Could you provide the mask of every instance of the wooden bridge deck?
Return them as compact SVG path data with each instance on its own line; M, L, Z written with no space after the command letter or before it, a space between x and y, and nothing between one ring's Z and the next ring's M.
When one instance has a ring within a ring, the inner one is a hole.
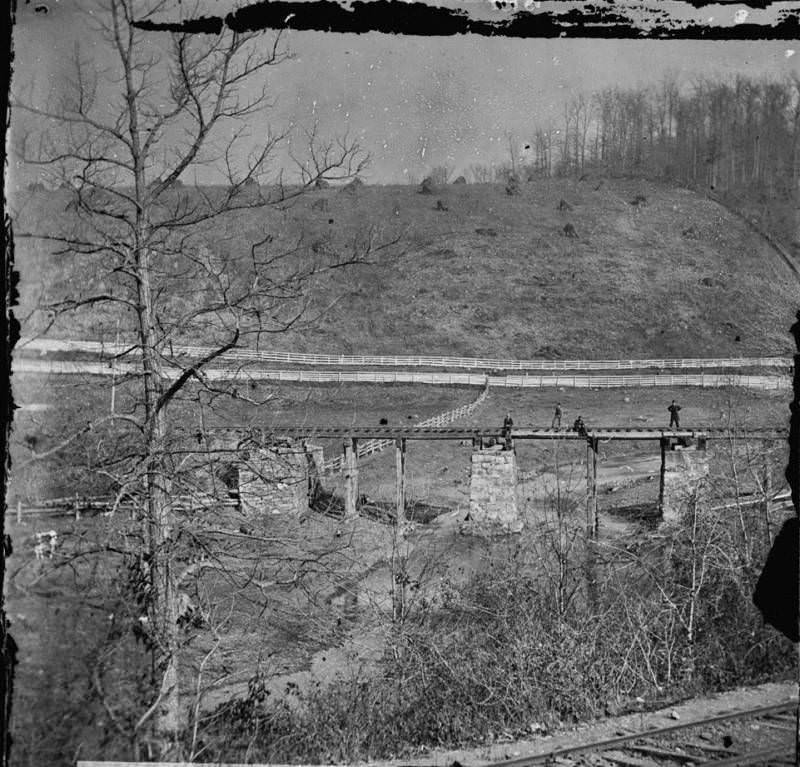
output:
M370 439L450 440L502 438L503 433L502 427L408 427L368 426L326 427L283 425L273 425L268 428L243 426L218 427L212 431L244 433L269 437L333 439L337 438ZM788 429L772 428L758 428L734 431L719 428L683 429L609 427L588 427L584 435L570 429L528 428L512 429L513 440L552 440L556 439L577 440L593 439L606 440L659 441L663 439L703 439L707 440L736 438L743 439L779 440L788 437Z

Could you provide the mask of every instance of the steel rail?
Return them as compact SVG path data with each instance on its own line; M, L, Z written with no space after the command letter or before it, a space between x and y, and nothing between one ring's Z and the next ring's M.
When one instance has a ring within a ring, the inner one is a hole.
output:
M678 724L672 724L635 733L603 739L591 743L578 746L570 746L535 755L491 763L492 767L526 767L553 762L557 758L588 751L603 750L644 738L652 737L722 722L763 716L797 710L800 703L796 700L723 714ZM752 758L752 754L734 757L740 760L744 758ZM729 764L746 764L749 762L733 761ZM722 764L727 763L712 760L709 764ZM780 754L785 753L786 749L782 747Z

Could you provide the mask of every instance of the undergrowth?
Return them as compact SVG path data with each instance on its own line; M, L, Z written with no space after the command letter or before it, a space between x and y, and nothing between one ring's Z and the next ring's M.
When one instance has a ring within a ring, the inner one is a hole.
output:
M523 546L451 593L441 610L427 611L398 627L392 644L377 667L358 670L331 685L277 700L253 694L220 710L206 742L222 759L273 762L338 763L399 757L437 747L453 748L490 742L498 738L520 738L589 719L636 709L643 698L645 707L657 708L687 697L786 676L794 663L791 644L762 623L750 600L757 572L750 565L766 557L766 538L754 549L740 544L734 525L711 513L666 538L656 537L610 555L593 544L577 558L572 550L568 578L576 588L566 610L548 580ZM225 731L225 747L216 737Z

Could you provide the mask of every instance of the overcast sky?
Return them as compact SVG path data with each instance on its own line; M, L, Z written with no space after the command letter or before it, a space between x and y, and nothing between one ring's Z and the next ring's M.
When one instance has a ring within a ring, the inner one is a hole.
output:
M800 74L800 44L766 41L667 41L507 39L470 36L421 38L373 33L362 35L288 31L284 39L297 57L269 73L276 106L253 123L256 128L268 122L276 126L309 125L316 119L324 130L335 134L347 130L374 158L366 178L373 183L401 182L410 176L419 179L434 165L447 164L463 174L473 162L500 162L507 158L507 134L512 133L521 145L537 126L557 125L564 100L580 92L588 94L603 87L647 85L658 81L667 73L677 73L685 82L702 75L729 76L739 72L756 76L780 77L790 73ZM63 85L63 76L76 41L101 64L104 60L103 48L86 31L85 24L75 10L82 0L48 0L48 14L34 12L32 3L21 0L15 32L15 91L32 84L37 94L56 93ZM723 9L732 17L740 5ZM176 10L187 8L175 1ZM226 4L220 0L214 10Z

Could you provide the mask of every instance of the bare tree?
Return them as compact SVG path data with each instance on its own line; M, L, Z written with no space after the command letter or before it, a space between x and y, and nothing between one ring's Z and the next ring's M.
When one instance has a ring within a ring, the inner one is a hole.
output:
M453 172L453 167L446 165L439 165L432 168L428 176L429 177L434 186L445 186L448 182Z
M161 757L179 754L179 734L186 724L180 690L179 657L182 586L189 572L175 572L178 531L175 497L185 463L168 413L181 395L205 390L212 396L242 396L236 389L205 378L204 369L237 346L255 345L308 319L307 285L322 273L364 260L389 245L374 230L353 239L343 253L332 247L311 249L303 240L290 242L270 230L255 238L247 252L216 252L208 246L212 230L242 211L285 206L320 179L348 179L364 169L367 157L348 139L322 140L315 126L304 133L304 156L294 155L300 167L299 181L291 184L279 173L263 194L260 186L286 133L265 129L253 149L246 120L270 106L267 74L289 58L279 39L229 31L203 38L182 33L164 37L160 51L135 25L159 11L158 1L144 6L131 0L104 0L86 21L115 54L114 66L98 75L78 50L70 85L55 103L40 104L17 96L14 104L23 115L14 136L20 159L74 188L74 212L69 223L39 220L18 236L49 244L69 263L75 277L57 296L51 292L40 306L39 323L45 331L67 315L79 317L95 329L104 317L122 324L136 368L136 405L107 418L128 433L133 445L126 461L116 460L114 474L119 499L138 494L142 501L140 521L146 554L142 562L147 638L155 657L156 685L136 727L149 730ZM185 190L181 181L197 169L212 169L225 180L225 187ZM200 338L210 347L200 359L179 361L171 353L173 342ZM101 274L103 279L82 284L80 274Z
M493 169L490 165L478 163L474 163L470 165L469 170L473 183L488 183L494 180L494 174Z

